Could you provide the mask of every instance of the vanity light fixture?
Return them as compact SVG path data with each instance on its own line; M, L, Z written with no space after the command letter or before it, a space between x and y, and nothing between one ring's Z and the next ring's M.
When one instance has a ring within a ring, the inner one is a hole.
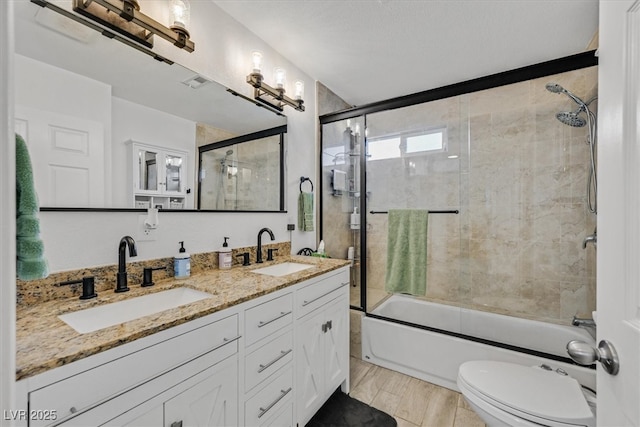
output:
M170 19L170 26L168 27L141 12L138 0L73 0L73 10L78 13L99 23L149 48L153 47L153 36L156 35L189 52L193 52L195 48L194 42L190 40L190 36L187 27L189 25L190 7L188 0L171 0L169 13Z
M283 111L284 106L287 105L299 111L305 111L303 98L304 92L304 83L301 81L296 81L295 86L295 99L285 95L286 71L281 68L277 68L274 73L276 84L276 88L265 83L262 74L262 54L256 51L252 53L252 62L253 66L252 71L246 78L247 83L254 87L254 99L279 111Z

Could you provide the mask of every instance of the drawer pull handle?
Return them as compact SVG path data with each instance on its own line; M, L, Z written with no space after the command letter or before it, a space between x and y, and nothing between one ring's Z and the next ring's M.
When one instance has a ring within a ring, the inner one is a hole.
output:
M349 282L344 282L346 283L343 283L334 289L310 301L303 301L302 305L303 307L312 303L320 299L345 286L349 284Z
M210 352L218 349L228 344L236 341L240 339L241 337L241 335L239 335L235 337L230 339L226 338L223 338L223 342L210 350L208 351Z
M272 319L267 321L261 321L258 323L258 327L260 328L278 320L281 318L286 316L292 313L292 311L287 311L289 312L281 312L280 315L279 315Z
M183 424L182 420L174 422L169 426L172 427L182 427L183 425Z
M263 371L267 369L274 364L287 355L292 352L292 349L290 349L285 351L281 351L279 355L274 359L266 364L262 365L261 363L259 366L258 373L262 373Z
M286 390L281 390L281 392L280 396L269 405L265 408L259 407L260 412L257 418L261 418L264 415L272 408L292 390L291 386Z

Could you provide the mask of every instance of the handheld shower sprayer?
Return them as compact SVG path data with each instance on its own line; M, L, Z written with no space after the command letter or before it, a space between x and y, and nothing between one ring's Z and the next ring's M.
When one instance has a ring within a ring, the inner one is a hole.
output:
M595 114L587 107L598 97L596 96L586 102L568 90L556 83L548 83L544 86L549 92L557 94L564 94L575 102L579 107L574 111L564 111L556 113L556 118L562 123L574 127L582 127L588 124L588 137L587 142L590 148L589 150L590 154L589 175L587 185L587 202L589 210L593 213L597 215L597 195L596 158L596 125L597 123ZM586 118L579 116L583 111L585 114Z

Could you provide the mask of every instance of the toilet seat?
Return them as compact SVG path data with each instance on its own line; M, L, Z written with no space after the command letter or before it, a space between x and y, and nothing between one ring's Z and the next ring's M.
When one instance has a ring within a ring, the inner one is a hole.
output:
M516 417L533 423L555 427L578 426L595 426L595 418L582 392L580 384L573 378L536 367L531 367L504 362L488 361L474 361L463 363L459 368L458 385L463 395L493 416L503 414L503 418ZM514 424L511 420L507 424Z

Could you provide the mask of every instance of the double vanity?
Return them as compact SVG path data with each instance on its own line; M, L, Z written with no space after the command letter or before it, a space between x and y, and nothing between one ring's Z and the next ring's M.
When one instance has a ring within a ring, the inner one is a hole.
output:
M55 300L18 308L17 333L17 384L20 425L29 426L214 426L304 426L338 386L348 392L349 356L349 272L348 261L293 256L285 260L225 270L211 270L183 279L162 279L150 288L133 287L126 293L102 292L97 300L83 301L76 299Z

